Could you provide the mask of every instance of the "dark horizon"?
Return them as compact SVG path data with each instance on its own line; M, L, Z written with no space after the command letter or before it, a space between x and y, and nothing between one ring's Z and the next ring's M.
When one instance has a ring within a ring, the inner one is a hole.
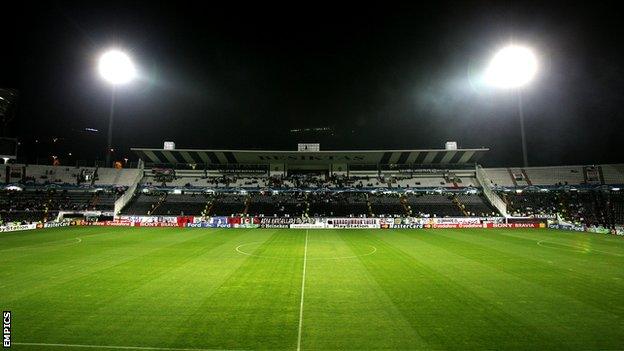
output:
M517 106L514 94L475 86L475 77L495 50L512 40L533 47L541 63L537 78L523 93L529 160L531 166L624 162L621 139L624 66L620 61L621 42L614 33L621 25L612 4L579 7L550 4L477 1L436 5L369 7L334 6L303 7L222 5L204 6L192 3L159 4L135 2L20 4L0 26L7 35L0 60L0 87L20 90L17 113L5 134L21 141L19 156L29 161L57 153L65 163L104 158L111 88L96 75L97 56L113 45L128 51L140 69L140 80L118 89L113 140L117 158L135 158L129 147L162 147L163 140L175 141L178 148L295 150L297 142L320 142L322 150L359 149L441 149L448 140L457 141L462 148L491 148L481 162L484 166L518 166L522 164Z

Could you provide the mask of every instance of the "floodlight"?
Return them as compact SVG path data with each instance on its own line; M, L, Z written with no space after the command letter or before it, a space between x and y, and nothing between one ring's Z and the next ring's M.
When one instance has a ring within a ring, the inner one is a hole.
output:
M103 79L114 85L125 84L133 80L136 76L136 71L131 59L126 53L118 50L110 50L102 55L99 60L99 72Z
M534 77L538 68L538 63L535 55L532 50L526 47L515 45L510 45L503 48L496 53L490 62L485 73L485 82L490 85L501 88L519 88L530 82Z

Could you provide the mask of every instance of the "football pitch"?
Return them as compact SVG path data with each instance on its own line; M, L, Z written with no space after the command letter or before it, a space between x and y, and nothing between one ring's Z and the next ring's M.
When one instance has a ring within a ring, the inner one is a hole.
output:
M72 227L0 234L0 308L11 311L13 350L331 350L365 350L372 349L421 350L545 349L607 350L624 349L624 238L604 235L532 229L398 230L183 229L177 228Z

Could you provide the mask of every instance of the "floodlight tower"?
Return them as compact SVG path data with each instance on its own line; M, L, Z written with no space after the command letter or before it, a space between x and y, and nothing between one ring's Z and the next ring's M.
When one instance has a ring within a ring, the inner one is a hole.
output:
M111 98L107 141L106 162L106 167L111 166L110 161L112 151L112 131L114 115L115 103L116 87L131 82L136 76L136 69L130 57L125 53L117 49L113 49L106 52L100 57L99 62L98 69L101 77L111 85Z
M534 78L537 72L538 66L537 58L531 49L523 46L511 44L502 48L493 56L485 73L485 82L497 88L515 90L517 98L518 110L522 142L523 166L528 168L528 162L526 142L524 122L524 116L522 94L522 88L526 87Z

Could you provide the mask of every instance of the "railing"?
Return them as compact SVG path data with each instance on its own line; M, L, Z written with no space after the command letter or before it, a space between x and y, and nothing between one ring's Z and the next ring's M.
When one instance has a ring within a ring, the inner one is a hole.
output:
M504 201L492 190L491 186L490 181L487 177L484 170L480 165L476 165L476 180L481 186L483 193L488 200L503 216L507 217L507 207Z
M114 210L114 216L118 215L121 211L130 201L134 195L140 181L143 177L143 173L144 173L143 169L138 169L137 174L135 178L132 183L122 196L115 201Z

